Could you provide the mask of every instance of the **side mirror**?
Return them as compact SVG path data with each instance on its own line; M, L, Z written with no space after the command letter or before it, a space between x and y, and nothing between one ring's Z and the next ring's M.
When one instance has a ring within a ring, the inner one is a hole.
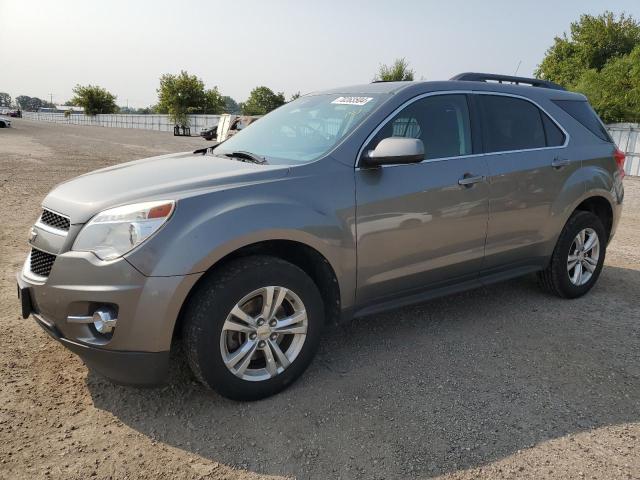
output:
M361 164L366 167L376 167L389 164L402 164L419 163L425 158L423 141L419 139L399 137L389 137L380 141L374 150L370 150L364 154L361 160Z

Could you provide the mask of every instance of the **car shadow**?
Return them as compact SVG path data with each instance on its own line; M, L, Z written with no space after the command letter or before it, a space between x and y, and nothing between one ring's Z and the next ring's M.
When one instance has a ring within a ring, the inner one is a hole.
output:
M487 464L544 441L602 426L640 421L640 354L638 318L640 271L606 266L597 286L588 296L575 300L561 300L539 291L533 278L529 277L358 320L327 331L318 356L301 379L282 394L258 402L240 403L227 400L197 385L179 353L174 354L169 384L156 390L115 386L91 373L86 381L96 407L113 413L126 424L153 439L225 464L266 474L294 475L300 478L400 478L435 475Z

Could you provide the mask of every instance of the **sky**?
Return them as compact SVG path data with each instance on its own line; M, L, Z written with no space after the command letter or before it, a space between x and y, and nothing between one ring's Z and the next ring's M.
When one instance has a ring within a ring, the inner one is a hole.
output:
M0 92L39 97L59 104L71 98L74 84L100 85L116 95L119 106L143 107L156 103L160 75L185 70L200 77L208 88L217 86L221 93L243 102L254 87L264 85L287 96L340 86L371 82L379 65L404 56L414 70L416 80L441 80L466 71L514 74L520 63L518 75L531 76L556 35L568 30L570 23L584 13L598 14L607 9L619 13L624 11L640 19L640 0L538 0L534 2L511 0L422 0L387 1L224 0L127 0L0 0Z

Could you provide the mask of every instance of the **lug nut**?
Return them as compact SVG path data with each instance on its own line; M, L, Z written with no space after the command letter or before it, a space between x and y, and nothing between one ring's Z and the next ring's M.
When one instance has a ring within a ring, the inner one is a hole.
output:
M257 334L254 332L250 334L249 337L251 340L255 340L257 338Z
M277 335L276 333L272 333L270 336L270 338L273 342L274 341L277 339Z
M269 323L270 327L276 327L277 323L278 322L274 319L272 319Z
M263 340L262 340L258 343L258 347L260 348L264 348L266 346L266 342Z
M260 326L264 325L265 324L265 320L261 318L260 317L257 321L257 325Z

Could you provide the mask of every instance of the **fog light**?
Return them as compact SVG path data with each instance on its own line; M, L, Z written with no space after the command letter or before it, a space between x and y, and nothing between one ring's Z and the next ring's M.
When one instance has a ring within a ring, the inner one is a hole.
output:
M104 334L110 333L115 328L117 323L117 319L110 310L100 308L93 313L93 320L94 326L99 333Z
M94 312L92 316L67 316L67 323L93 324L98 333L105 334L111 333L116 326L117 320L115 313L110 308L101 307Z

